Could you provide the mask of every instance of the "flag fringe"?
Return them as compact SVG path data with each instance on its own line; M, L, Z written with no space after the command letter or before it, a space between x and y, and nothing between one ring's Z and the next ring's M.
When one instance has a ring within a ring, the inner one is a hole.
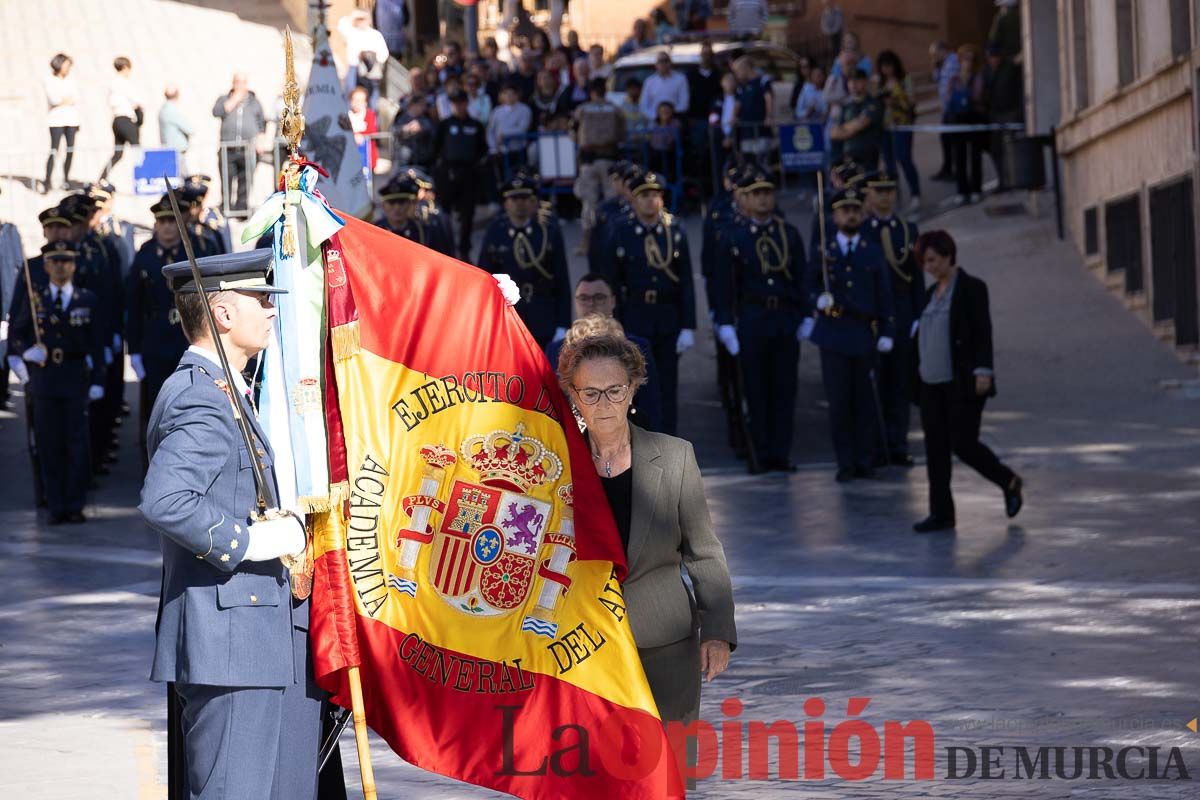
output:
M330 485L328 500L330 509L336 508L349 499L350 494L348 481L341 481Z
M342 325L333 327L331 331L333 357L336 362L345 361L356 355L360 349L360 335L358 319Z
M314 496L302 496L298 498L297 502L301 510L307 514L322 513L329 511L331 507L331 501L329 497L325 496Z

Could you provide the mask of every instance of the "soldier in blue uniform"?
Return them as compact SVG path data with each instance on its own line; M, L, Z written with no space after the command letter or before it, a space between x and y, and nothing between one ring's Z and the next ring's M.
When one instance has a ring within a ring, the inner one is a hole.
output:
M155 219L152 237L138 250L125 290L127 314L125 332L131 367L139 381L139 442L144 447L147 426L152 408L163 384L175 369L187 347L187 341L180 324L180 316L174 302L174 297L162 273L162 268L185 257L179 229L168 200L165 196L150 208Z
M92 184L88 190L88 196L94 200L97 207L97 214L93 217L92 228L101 237L111 242L117 251L122 279L127 276L136 250L134 243L134 229L131 223L116 218L111 212L116 190L112 183L105 180Z
M714 296L716 285L713 274L715 264L727 247L729 237L741 212L737 200L737 183L742 171L742 166L731 160L723 168L719 190L709 204L702 224L701 273L705 280L705 294L710 317L714 319L717 302ZM747 454L743 427L740 420L740 394L737 379L737 365L734 357L717 340L716 345L716 380L726 421L729 445L740 459ZM714 324L713 333L715 339L718 327Z
M824 223L826 232L831 236L834 229L832 210L832 197L844 188L861 188L861 184L865 177L865 172L859 165L850 160L844 160L834 164L829 173L829 184L825 189ZM815 212L810 230L809 249L809 262L820 257L820 230L821 220ZM814 207L818 201L814 197Z
M308 646L308 602L292 599L290 574L279 558L301 552L307 546L303 525L292 515L265 520L252 516L259 500L250 460L260 460L267 483L274 486L272 449L257 422L241 373L249 358L266 348L275 311L270 297L278 291L267 282L271 250L259 250L199 260L202 286L197 288L187 264L173 264L162 270L175 295L182 327L191 345L160 391L151 416L147 440L150 462L138 509L162 537L163 577L151 680L175 683L181 701L188 797L313 799L316 795L321 695L311 680ZM224 376L203 306L211 306L232 374ZM234 403L253 429L249 450L235 422ZM237 290L221 290L223 281L235 281Z
M84 508L89 480L88 434L88 403L100 401L104 395L103 332L99 326L98 298L88 289L74 284L77 251L71 243L60 239L42 247L43 278L33 277L34 308L28 302L18 305L10 325L7 363L21 382L29 385L42 484L52 524L85 522Z
M627 332L650 341L661 380L663 415L663 432L674 435L677 429L678 357L694 345L696 310L690 250L682 224L663 209L664 181L656 172L646 172L631 186L633 215L618 221L608 243L612 251L605 269L600 270L618 290L622 322Z
M926 297L923 272L917 263L914 247L918 234L917 226L900 218L895 211L897 192L896 179L884 170L866 178L866 204L869 214L863 227L863 237L879 245L888 268L895 319L895 343L891 352L881 356L878 378L887 438L881 445L875 465L891 464L910 468L914 461L908 452L913 361L912 327L923 311Z
M806 261L803 242L797 229L776 215L775 185L765 170L755 169L744 174L737 188L749 213L732 221L729 235L723 239L713 266L714 323L723 349L741 360L744 387L751 420L750 431L758 460L757 471L794 471L790 458L797 382L797 366L800 354L799 332L809 307L805 289Z
M204 192L198 185L185 183L176 193L183 213L196 257L203 257L225 253L224 244L219 232L201 222L201 218L204 208L203 204Z
M628 177L632 175L634 170L640 172L640 168L625 160L619 160L610 165L607 176L613 194L597 206L595 222L589 232L589 237L585 247L590 271L598 271L598 267L611 253L600 253L617 219L631 213L629 182Z
M862 220L862 197L855 188L845 188L834 196L832 203L836 233L825 246L823 264L820 258L811 262L805 281L816 316L805 321L802 333L820 348L823 380L829 409L831 432L838 465L836 479L841 482L874 475L871 466L879 433L879 412L872 384L877 363L876 353L890 353L894 344L894 316L887 264L878 245L869 242L860 231Z
M421 205L419 201L420 187L416 178L409 174L400 174L387 183L380 192L383 216L373 222L377 226L446 255L453 256L451 243L445 236L444 228L436 222L422 218Z
M221 245L219 252L224 253L233 252L232 241L228 220L224 218L218 208L204 205L212 182L211 176L204 174L193 174L185 177L185 185L191 189L195 195L199 197L200 207L198 221L214 232L219 240Z
M558 222L539 205L534 177L518 170L500 189L505 211L489 224L481 243L476 265L493 274L509 274L522 292L515 309L542 349L552 341L562 339L571 323L571 289L565 244Z
M123 385L123 363L118 363L117 354L121 352L121 322L123 315L123 300L120 275L120 256L115 246L101 238L92 228L92 221L97 212L96 202L85 193L66 196L60 203L60 208L71 223L64 237L77 249L77 266L74 283L95 293L98 303L98 326L104 337L103 364L105 372L104 385L111 391L120 391L117 387ZM109 474L108 464L116 461L119 443L115 433L120 410L119 399L113 397L103 403L92 404L89 415L91 464L94 475Z

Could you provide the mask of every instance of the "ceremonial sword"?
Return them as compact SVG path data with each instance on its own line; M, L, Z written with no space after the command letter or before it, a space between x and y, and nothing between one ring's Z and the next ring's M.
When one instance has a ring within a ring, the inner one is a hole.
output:
M167 195L180 232L181 240L190 268L193 280L204 301L202 303L214 347L218 356L233 410L234 419L250 458L256 490L257 518L266 519L267 512L278 510L278 500L274 486L266 477L264 464L258 454L252 429L242 410L240 399L234 396L236 385L224 346L220 337L212 307L208 302L200 271L184 219L173 188L168 178L164 175Z
M827 258L827 242L826 237L823 171L819 169L816 174L817 180L818 202L818 215L822 273L824 291L821 297L828 297L828 307L832 307L833 298L830 288L830 279Z

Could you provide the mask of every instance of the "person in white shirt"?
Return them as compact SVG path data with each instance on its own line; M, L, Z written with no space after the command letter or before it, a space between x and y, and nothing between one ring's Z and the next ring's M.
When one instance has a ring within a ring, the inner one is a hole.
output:
M371 26L370 13L363 9L357 9L337 22L337 30L346 42L345 56L348 68L345 78L345 90L347 97L357 85L364 85L370 93L370 103L372 108L377 100L379 83L383 75L383 68L389 57L388 47L382 33Z
M828 112L828 108L822 88L827 80L824 67L815 63L811 68L808 77L800 91L794 112L797 121L808 123L825 123Z
M50 63L52 74L45 79L44 84L48 107L47 118L51 141L51 150L47 161L42 191L45 195L50 189L55 159L61 142L65 141L66 149L63 164L63 190L69 189L69 175L72 163L75 138L80 125L78 105L79 97L78 88L73 78L69 77L74 61L64 53L57 53Z
M114 138L114 153L102 171L99 181L106 180L110 171L122 158L127 147L140 145L140 127L143 120L143 111L131 79L132 66L129 58L122 56L114 59L113 66L117 74L110 85L108 100L113 117L112 127Z
M639 109L643 117L649 120L655 119L659 105L668 102L679 116L685 114L689 107L689 91L688 82L684 74L674 70L669 53L663 52L656 57L656 72L645 80L639 101Z

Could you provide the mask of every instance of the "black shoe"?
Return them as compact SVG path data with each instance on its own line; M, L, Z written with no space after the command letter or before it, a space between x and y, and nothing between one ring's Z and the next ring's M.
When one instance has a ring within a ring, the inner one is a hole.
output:
M86 523L87 519L83 512L79 511L71 512L65 515L65 521L72 524L81 524Z
M792 473L797 471L797 466L785 458L779 459L768 459L767 464L768 469L779 472Z
M883 454L879 454L872 458L870 466L872 468L885 468L889 463L889 458Z
M929 178L931 180L937 182L954 182L956 179L952 172L940 171Z
M56 526L67 522L68 518L67 514L51 514L48 519L48 524L52 526Z
M913 525L913 531L920 533L926 533L952 529L955 527L955 520L931 515L925 519Z
M856 478L867 479L874 479L876 476L874 469L868 466L855 466L853 471Z
M855 471L851 468L845 467L838 469L835 475L835 480L840 483L847 483L851 481L855 478Z
M770 471L770 467L761 462L756 463L748 463L747 470L750 475L758 475L765 474Z
M889 461L891 465L909 468L913 467L915 463L913 458L907 454L894 454L890 456Z
M1009 485L1004 490L1004 501L1006 514L1008 518L1014 518L1020 511L1023 505L1023 497L1022 493L1023 483L1022 479L1018 476L1014 476Z

